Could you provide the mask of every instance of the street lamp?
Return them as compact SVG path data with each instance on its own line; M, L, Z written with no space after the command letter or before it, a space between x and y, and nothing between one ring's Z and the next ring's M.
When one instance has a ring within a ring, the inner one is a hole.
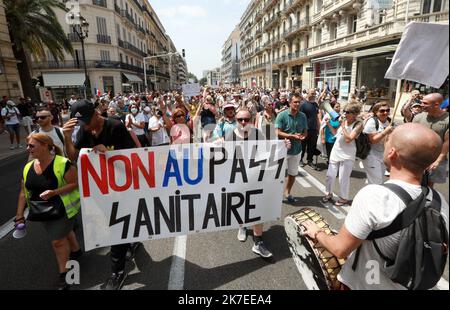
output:
M87 73L87 69L85 53L85 48L84 43L86 38L88 38L89 28L89 24L85 18L78 13L76 18L81 22L78 24L72 24L72 29L74 33L76 33L80 40L82 48L82 53L84 66L85 76L84 90L85 94L85 99L87 99L86 93L91 93L90 86L90 82L89 77ZM71 13L71 19L75 19L75 15Z

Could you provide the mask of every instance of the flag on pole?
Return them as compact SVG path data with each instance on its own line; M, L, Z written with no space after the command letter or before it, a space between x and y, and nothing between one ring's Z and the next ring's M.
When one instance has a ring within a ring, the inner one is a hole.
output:
M395 54L390 67L385 76L386 79L407 80L413 81L437 88L442 86L449 74L449 25L445 24L410 22L405 28L401 41Z

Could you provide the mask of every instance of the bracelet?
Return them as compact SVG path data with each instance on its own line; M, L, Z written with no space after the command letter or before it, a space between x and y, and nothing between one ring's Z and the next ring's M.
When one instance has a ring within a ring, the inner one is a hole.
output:
M22 217L18 219L15 218L13 221L16 223L20 221L25 220L25 217Z

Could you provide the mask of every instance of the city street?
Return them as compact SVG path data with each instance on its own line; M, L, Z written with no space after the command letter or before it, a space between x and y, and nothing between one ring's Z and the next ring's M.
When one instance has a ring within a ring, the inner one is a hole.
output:
M163 240L144 242L144 248L138 251L135 260L126 268L131 271L122 289L129 290L143 289L150 290L183 289L188 290L209 290L213 289L228 290L303 290L307 288L293 260L287 244L283 220L289 214L294 213L306 207L310 207L320 213L333 228L339 229L343 223L349 208L341 208L325 206L319 201L324 195L325 165L320 159L319 164L320 172L299 168L300 173L294 188L294 194L301 199L296 206L282 205L282 220L265 225L264 239L268 247L274 254L273 260L265 261L250 250L253 244L251 235L244 244L236 240L237 230L233 230L217 233L202 234ZM11 233L0 240L0 263L2 267L0 273L0 289L55 289L58 275L54 255L44 229L37 223L30 223L26 237L19 240L14 239ZM81 268L81 284L73 289L97 289L109 275L110 264L108 255L109 247L85 253L80 262ZM359 167L352 174L351 187L351 197L364 185L364 174ZM446 270L438 289L448 289L448 263ZM448 200L447 184L438 187ZM15 205L16 197L11 195L6 205ZM12 208L2 209L2 218L6 217L5 211L11 214ZM8 191L13 192L14 188L11 184ZM2 188L2 197L5 197L5 188ZM18 166L20 161L9 164ZM77 230L80 239L82 236L81 231Z

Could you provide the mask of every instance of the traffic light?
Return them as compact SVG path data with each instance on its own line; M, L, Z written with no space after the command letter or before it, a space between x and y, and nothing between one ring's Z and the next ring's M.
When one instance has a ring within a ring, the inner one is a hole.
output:
M182 57L185 58L185 49L182 49Z

